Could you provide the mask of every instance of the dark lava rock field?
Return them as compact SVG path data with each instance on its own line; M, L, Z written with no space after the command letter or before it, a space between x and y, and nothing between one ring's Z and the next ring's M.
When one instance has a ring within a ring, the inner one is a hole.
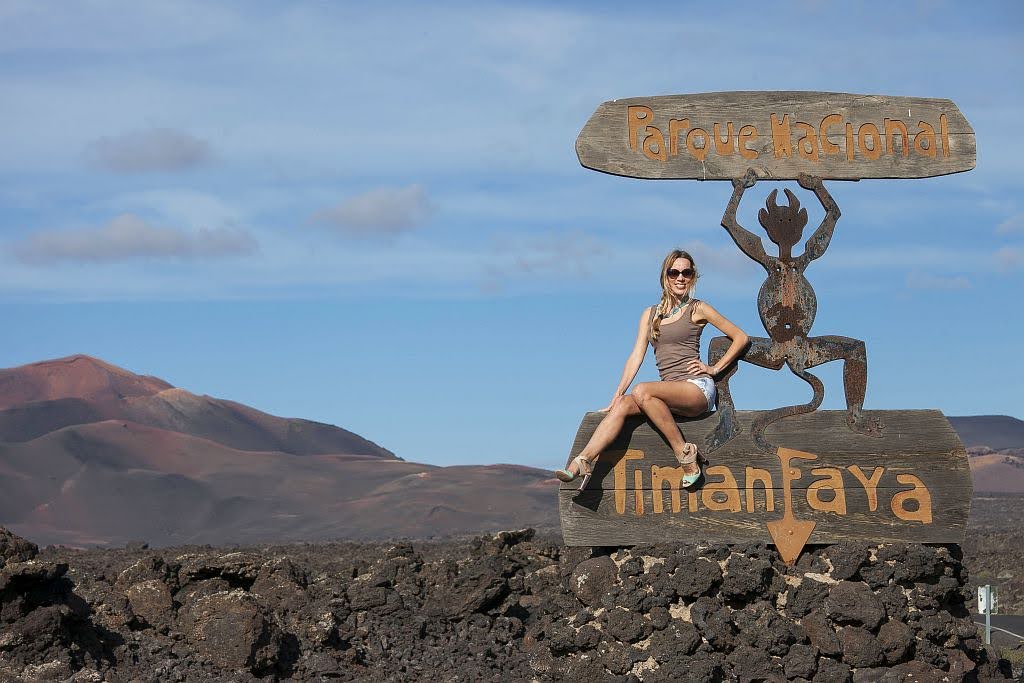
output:
M569 548L525 530L460 541L417 543L325 543L231 549L203 547L148 549L141 544L120 550L38 549L0 530L0 681L250 681L254 680L463 681L660 681L773 680L814 681L984 680L1005 677L1005 670L989 660L964 605L966 575L957 546L840 544L806 551L796 567L787 568L766 545L637 546L630 549Z
M1019 495L991 494L975 495L972 501L969 528L963 544L964 562L970 570L969 594L976 595L977 587L991 583L999 592L999 609L1002 614L1024 614L1024 505L1024 497Z

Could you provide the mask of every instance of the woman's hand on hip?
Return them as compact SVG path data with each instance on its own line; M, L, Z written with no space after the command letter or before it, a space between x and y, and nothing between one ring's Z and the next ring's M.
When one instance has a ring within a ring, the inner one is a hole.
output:
M694 374L706 374L714 377L716 373L714 368L705 364L698 359L694 358L687 362L686 367L687 372Z

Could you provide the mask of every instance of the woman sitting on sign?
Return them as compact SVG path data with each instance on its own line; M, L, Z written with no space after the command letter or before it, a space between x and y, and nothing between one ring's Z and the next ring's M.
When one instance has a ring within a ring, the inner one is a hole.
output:
M555 475L562 481L569 482L582 475L581 490L585 487L593 471L593 463L618 435L627 417L643 413L667 440L683 470L682 484L686 487L694 485L703 473L697 446L685 440L673 416L695 417L714 411L716 396L714 377L724 371L741 354L748 342L747 335L706 302L690 297L698 276L692 257L686 251L674 250L664 260L660 279L663 292L660 303L645 310L640 319L636 343L627 361L613 400L602 412L607 412L587 444L565 469L557 470ZM731 339L731 345L714 367L706 365L700 360L700 337L704 327L709 322ZM644 359L649 342L654 348L661 381L636 384L631 394L626 394Z

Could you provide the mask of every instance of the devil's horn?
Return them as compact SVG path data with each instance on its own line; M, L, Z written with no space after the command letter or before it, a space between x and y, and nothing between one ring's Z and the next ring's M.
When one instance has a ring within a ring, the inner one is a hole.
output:
M797 197L786 187L785 192L789 201L789 210L795 213L800 209L800 203Z
M767 199L766 204L769 210L769 213L774 213L777 211L778 207L776 200L777 198L777 189L773 189L769 195Z

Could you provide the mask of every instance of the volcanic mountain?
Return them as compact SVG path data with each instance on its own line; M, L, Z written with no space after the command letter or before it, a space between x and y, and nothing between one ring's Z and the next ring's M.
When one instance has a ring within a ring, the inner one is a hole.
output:
M0 370L0 524L37 542L76 545L116 545L139 539L155 545L407 537L420 538L528 526L552 529L558 525L555 498L556 483L546 471L514 465L442 467L408 462L361 436L332 425L270 415L236 402L193 394L153 376L139 375L89 356L79 355ZM977 492L1024 493L1024 422L1007 416L951 417L968 450Z
M1004 415L985 415L983 416L952 416L948 418L951 424L958 434L961 440L968 449L978 447L987 447L994 450L1005 449L1024 449L1024 421L1016 418Z
M155 545L191 543L240 543L341 538L425 537L521 526L556 526L554 482L547 471L512 465L441 467L407 462L361 436L332 425L270 415L236 402L196 395L152 376L141 376L89 356L77 355L0 371L0 524L36 542L75 545L112 545L140 539Z
M1024 493L1024 421L1008 416L955 416L948 418L967 449L975 493L1002 493L1019 494Z

